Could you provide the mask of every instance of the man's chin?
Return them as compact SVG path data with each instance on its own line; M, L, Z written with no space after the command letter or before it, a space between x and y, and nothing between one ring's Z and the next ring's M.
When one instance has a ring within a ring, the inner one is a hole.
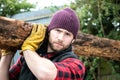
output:
M64 50L65 49L60 49L56 48L58 49L53 48L54 53L55 52L59 52Z

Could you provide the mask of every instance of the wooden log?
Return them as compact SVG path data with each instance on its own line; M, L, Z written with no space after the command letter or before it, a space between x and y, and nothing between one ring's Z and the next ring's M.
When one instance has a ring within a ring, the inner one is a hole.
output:
M82 56L80 55L85 56L91 56L107 58L109 59L116 60L120 61L120 41L116 40L114 40L106 38L102 38L88 34L83 33L79 33L77 38L74 44L73 45L74 49L73 49L77 55ZM0 17L0 48L6 48L4 49L8 48L12 50L13 49L18 49L22 46L21 45L28 35L29 35L32 28L32 24L30 23L19 20L12 19L4 17Z
M4 48L15 49L16 47L16 49L20 48L21 45L28 35L29 35L32 28L32 27L31 23L29 23L22 21L8 18L4 17L0 17L0 48Z
M102 38L88 34L82 33L80 32L76 41L74 44L74 48L75 46L74 51L75 51L77 55L88 56L92 56L101 57L109 59L116 60L120 61L120 41L118 40L114 40L106 38Z

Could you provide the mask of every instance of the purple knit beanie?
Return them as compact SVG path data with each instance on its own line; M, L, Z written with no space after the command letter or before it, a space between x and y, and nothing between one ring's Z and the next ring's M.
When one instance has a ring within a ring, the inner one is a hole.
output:
M73 10L69 8L65 8L65 9L58 11L54 14L50 23L48 26L48 32L53 29L56 28L61 28L66 30L70 32L74 35L74 40L76 38L78 30L79 30L79 26L80 26L78 17L77 16Z

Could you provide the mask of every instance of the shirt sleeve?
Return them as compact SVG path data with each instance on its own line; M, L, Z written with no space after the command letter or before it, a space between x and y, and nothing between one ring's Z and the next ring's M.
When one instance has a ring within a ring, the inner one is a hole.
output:
M57 69L57 75L55 79L56 80L83 80L85 73L85 67L83 63L78 59L72 58L68 58L60 62L56 62L54 63Z
M22 65L21 60L21 56L14 65L10 68L9 72L9 76L10 80L18 80L19 75Z

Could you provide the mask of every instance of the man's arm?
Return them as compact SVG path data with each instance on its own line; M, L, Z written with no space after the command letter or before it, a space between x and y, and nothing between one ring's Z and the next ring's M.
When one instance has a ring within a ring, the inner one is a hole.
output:
M28 66L31 71L36 77L38 80L54 80L57 74L57 70L54 64L54 62L53 64L50 60L40 57L35 51L39 48L43 41L45 37L46 30L45 26L41 24L37 25L34 24L34 25L31 32L30 36L25 40L21 48L23 53L23 55Z
M1 56L0 65L0 80L9 80L9 70L11 63L11 62L13 55L7 55L5 56Z
M23 55L25 59L28 66L32 72L36 77L38 80L54 80L56 77L57 73L57 69L54 64L54 63L47 59L40 57L36 52L29 50L25 50L24 52L23 50Z

